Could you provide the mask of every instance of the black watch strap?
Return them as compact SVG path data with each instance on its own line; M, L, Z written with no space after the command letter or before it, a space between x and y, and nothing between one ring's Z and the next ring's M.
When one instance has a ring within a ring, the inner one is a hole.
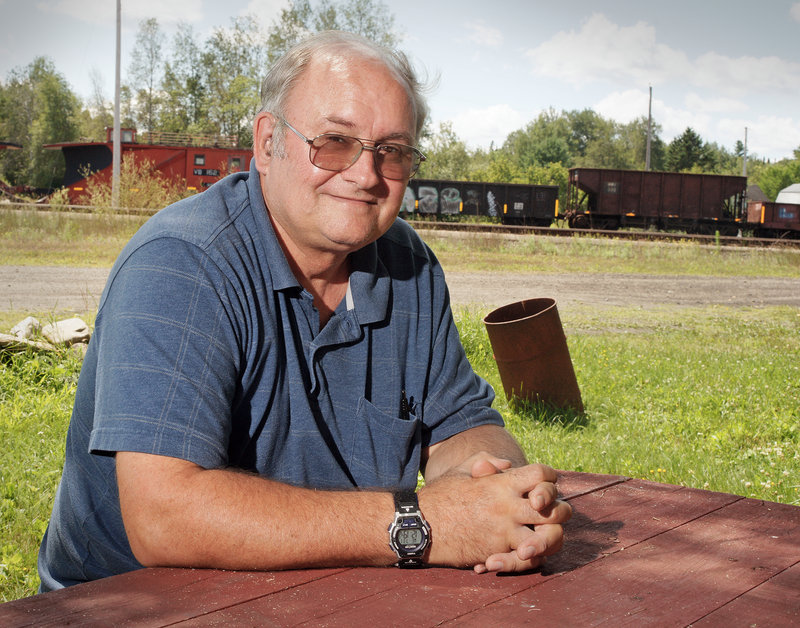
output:
M400 491L394 493L395 512L403 514L409 514L420 511L417 493L414 491Z
M390 545L398 557L397 567L418 567L424 565L424 556L430 544L430 527L424 519L420 510L416 491L400 491L394 493L395 513L394 522L389 526Z

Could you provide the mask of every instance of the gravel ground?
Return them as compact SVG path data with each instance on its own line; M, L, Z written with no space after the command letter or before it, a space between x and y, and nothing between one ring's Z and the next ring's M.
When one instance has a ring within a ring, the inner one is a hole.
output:
M662 305L697 306L712 304L736 306L800 305L800 279L774 278L736 278L632 275L624 274L530 274L471 272L449 272L447 276L454 305L471 304L491 308L527 298L552 297L560 304L654 306ZM71 313L94 311L108 275L109 269L88 268L23 266L0 266L0 311Z

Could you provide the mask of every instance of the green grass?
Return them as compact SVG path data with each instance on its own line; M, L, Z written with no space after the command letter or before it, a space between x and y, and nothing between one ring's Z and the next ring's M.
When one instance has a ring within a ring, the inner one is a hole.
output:
M64 459L64 442L81 362L75 353L65 351L52 354L0 354L0 441L3 445L0 455L0 527L3 532L0 538L0 600L5 601L33 594L38 586L36 559L39 544L49 518Z
M472 271L509 272L544 272L549 273L590 272L684 275L784 277L797 277L800 266L800 248L789 248L778 245L770 248L716 247L689 242L675 243L617 240L587 237L517 236L513 237L474 233L470 234L444 235L440 232L424 232L424 238L436 253L445 268Z
M796 277L800 266L800 250L777 246L766 249L702 246L695 243L663 243L624 241L583 237L509 236L474 233L453 235L423 231L426 240L436 252L445 268L473 271L562 272L589 272L737 276ZM0 209L0 265L57 265L110 267L127 241L145 220L144 216L116 215L106 211L93 214L72 214L64 212L19 211Z
M142 216L115 215L110 213L87 214L60 212L19 211L0 209L0 265L60 265L82 267L110 267L125 244L147 218Z
M568 309L560 312L586 411L583 416L541 407L513 408L507 402L479 313L461 310L456 314L463 341L475 369L491 382L498 394L496 407L506 416L509 428L523 444L529 458L562 469L625 475L792 504L800 503L800 311L790 307L743 309L711 307L701 308L624 309Z

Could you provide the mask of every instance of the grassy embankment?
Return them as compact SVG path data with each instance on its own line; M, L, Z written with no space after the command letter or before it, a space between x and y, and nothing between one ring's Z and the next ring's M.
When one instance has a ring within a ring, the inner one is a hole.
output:
M558 307L568 335L571 354L586 408L585 416L539 408L512 408L506 401L481 319L486 312L466 309L456 311L458 326L474 368L495 386L498 407L532 458L565 469L627 475L800 505L800 312L797 308L655 307ZM48 519L63 460L64 439L80 366L79 358L68 352L50 355L24 354L0 359L0 437L4 445L0 458L0 600L11 600L36 591L36 551ZM446 269L511 270L522 272L624 272L750 276L800 276L800 253L790 250L753 251L705 248L694 245L642 245L591 240L495 239L472 237L464 241L435 237L429 239ZM0 212L0 264L109 265L141 219L34 215ZM0 330L6 330L26 312L0 312Z

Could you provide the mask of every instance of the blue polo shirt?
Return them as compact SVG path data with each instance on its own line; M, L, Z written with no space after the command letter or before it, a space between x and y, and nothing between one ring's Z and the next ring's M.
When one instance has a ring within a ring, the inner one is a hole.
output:
M239 467L292 485L329 489L415 487L422 448L479 424L503 424L500 415L490 407L494 396L491 387L474 373L464 353L452 317L443 271L431 251L405 222L398 219L381 239L352 254L348 295L321 331L312 297L294 277L269 221L256 170L227 177L204 192L164 209L145 224L124 249L111 272L99 305L95 329L81 374L67 440L65 465L49 526L40 550L39 571L45 591L142 567L132 555L122 523L115 474L115 451L134 451L181 458L206 468ZM402 390L411 401L407 418L400 411Z

